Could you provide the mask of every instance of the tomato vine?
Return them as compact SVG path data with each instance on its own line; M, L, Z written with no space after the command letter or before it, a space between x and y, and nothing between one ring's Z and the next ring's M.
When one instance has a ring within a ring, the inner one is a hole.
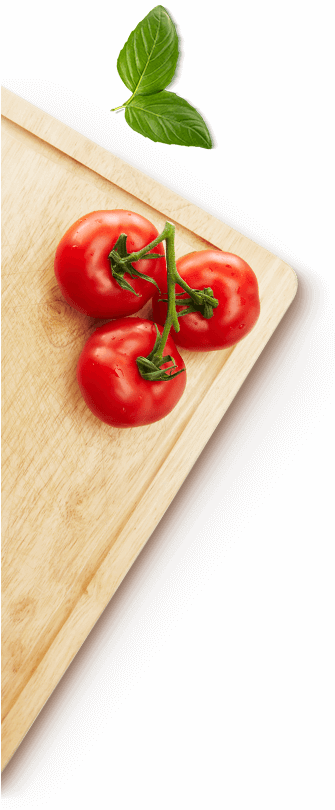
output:
M177 347L181 346L194 351L212 351L232 346L248 334L259 318L260 306L257 279L254 272L243 259L233 254L211 249L187 254L176 261L175 250L175 226L167 220L161 234L148 220L133 212L118 210L92 212L75 223L64 235L56 251L55 271L58 282L67 301L80 311L99 317L115 319L94 331L84 346L77 365L77 379L86 404L99 419L119 428L149 424L167 415L176 405L183 393L186 383L186 367ZM151 296L153 301L153 320L126 317L137 313ZM141 271L153 267L152 276ZM134 287L125 277L132 279Z
M157 238L140 250L130 254L125 258L119 260L119 266L138 261L145 256L147 252L153 249L161 242L166 241L167 290L168 298L163 300L167 302L167 311L162 335L158 336L154 348L147 358L139 357L137 363L141 376L145 379L168 380L175 376L172 372L173 365L169 373L160 369L167 361L167 357L162 357L168 335L173 325L175 332L179 332L180 328L178 318L190 312L200 312L203 317L207 319L211 318L213 314L213 309L219 305L219 301L214 297L212 289L208 287L202 290L198 289L192 289L181 277L177 269L175 255L175 227L171 222L167 222L162 232ZM186 307L177 314L175 289L177 282L189 296L183 300L183 304L188 303ZM173 358L169 358L173 363Z

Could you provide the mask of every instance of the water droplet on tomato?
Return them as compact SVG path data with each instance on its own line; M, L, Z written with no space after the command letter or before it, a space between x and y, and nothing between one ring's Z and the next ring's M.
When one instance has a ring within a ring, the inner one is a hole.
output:
M114 374L118 377L124 377L124 373L122 369L118 366L114 366L116 367L113 369Z
M244 328L245 325L244 324L240 324L238 328L240 329Z

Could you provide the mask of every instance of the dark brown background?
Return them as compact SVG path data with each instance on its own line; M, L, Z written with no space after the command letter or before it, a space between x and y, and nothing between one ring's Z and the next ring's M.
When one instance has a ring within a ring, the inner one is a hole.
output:
M196 105L208 119L218 144L214 151L157 145L131 132L123 118L108 111L128 97L115 69L117 55L131 30L154 4L133 2L119 5L16 7L5 14L2 84L280 255L296 269L300 287L295 300L162 521L2 776L3 807L67 807L238 808L329 807L331 596L333 419L333 258L330 189L330 43L327 5L309 9L305 4L217 3L211 0L198 9L184 0L169 7L183 34L184 61L176 92Z

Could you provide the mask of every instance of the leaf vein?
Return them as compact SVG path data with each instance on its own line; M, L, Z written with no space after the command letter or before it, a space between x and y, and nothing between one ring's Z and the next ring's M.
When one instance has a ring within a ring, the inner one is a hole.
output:
M146 63L139 80L137 86L136 86L134 91L134 95L137 94L138 88L139 88L145 74L145 72L150 61L151 55L156 45L158 37L160 27L161 23L159 19L159 23L157 29L155 38L150 52L149 53Z

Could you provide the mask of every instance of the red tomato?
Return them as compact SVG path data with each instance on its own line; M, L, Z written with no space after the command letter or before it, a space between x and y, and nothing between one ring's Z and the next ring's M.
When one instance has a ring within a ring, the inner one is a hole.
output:
M212 250L207 250L187 254L176 262L179 274L191 288L200 290L208 287L212 289L214 296L220 303L214 308L212 318L205 319L200 312L192 312L179 318L180 330L178 335L172 327L171 334L177 344L193 351L202 351L217 350L229 347L235 344L248 334L255 324L260 314L260 305L257 279L254 272L244 260L234 254ZM164 324L166 316L167 304L158 301L159 293L155 292L153 303L153 317L156 322ZM183 297L188 297L179 285L176 285L176 294L183 293ZM177 306L177 312L186 307ZM163 291L166 297L166 284Z
M152 283L140 278L131 278L126 272L125 277L138 295L121 288L112 275L110 263L108 256L121 233L127 233L126 245L128 253L136 251L153 241L158 235L158 231L147 219L136 213L123 210L103 210L90 213L73 224L61 239L56 251L54 268L57 281L66 301L77 310L88 315L99 318L114 318L135 313L152 297L156 288ZM165 257L161 259L143 259L133 264L135 269L153 278L159 286L166 273ZM160 244L150 252L164 254L164 245Z
M77 378L81 392L86 403L94 415L107 424L120 428L124 428L149 424L158 421L172 411L182 395L186 384L186 371L167 381L145 381L140 374L136 362L138 356L147 356L153 349L157 335L155 324L151 321L139 318L124 318L116 320L97 328L87 341L79 358L77 369ZM176 364L175 372L186 367L173 341L169 335L164 351L164 356L171 354ZM162 367L168 369L169 363Z

